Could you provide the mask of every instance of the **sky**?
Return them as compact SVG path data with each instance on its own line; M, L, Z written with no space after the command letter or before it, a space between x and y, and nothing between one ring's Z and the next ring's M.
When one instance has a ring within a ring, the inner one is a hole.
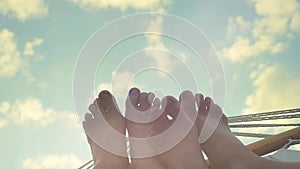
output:
M268 111L296 108L300 106L300 71L299 67L300 21L300 0L246 0L212 1L192 0L183 1L177 0L154 0L150 1L130 0L119 1L91 0L26 0L1 0L0 5L0 148L1 168L28 169L66 169L78 167L92 157L80 121L89 104L100 90L106 89L111 91L118 99L120 106L130 86L136 86L145 91L154 91L159 98L168 94L178 97L181 91L187 89L213 97L221 97L219 102L227 116L231 116ZM183 36L193 35L186 39L194 41L198 35L204 38L203 43L209 45L207 59L201 59L179 40L161 35L182 28L178 25L168 25L169 18L177 19L200 30L197 35L186 29L180 30ZM127 38L118 44L114 45L105 57L100 56L95 63L85 58L85 50L97 55L96 51L89 51L91 46L98 50L111 40L120 38L113 32L137 30L140 26L146 32L156 32L156 34L144 34ZM161 12L150 15L143 22L131 23L126 22L114 28L112 22L121 23L128 16L138 15L146 12ZM93 77L89 82L91 89L80 86L82 90L74 91L73 86L80 83L75 77ZM277 133L280 129L254 129L258 132ZM91 43L92 37L104 40L104 43ZM83 93L86 97L78 104L77 94ZM225 95L218 95L213 86L217 83L218 91L224 91ZM83 63L84 67L77 72L79 63ZM84 71L92 69L92 74L86 75ZM241 138L245 144L253 140ZM284 122L299 122L298 118ZM85 108L85 110L77 110L76 105ZM218 84L221 77L225 79L224 83ZM211 49L213 54L214 59L209 58ZM215 74L209 74L216 70L223 70ZM211 65L217 60L220 65ZM103 29L110 30L104 34Z

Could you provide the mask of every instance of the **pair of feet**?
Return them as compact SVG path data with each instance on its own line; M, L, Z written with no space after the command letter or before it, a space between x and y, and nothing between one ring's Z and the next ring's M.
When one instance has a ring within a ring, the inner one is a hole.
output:
M210 98L204 99L200 93L193 96L192 92L186 91L180 95L180 101L171 96L167 96L161 101L154 97L153 93L140 92L138 88L132 88L129 93L126 104L126 119L121 115L114 98L108 91L102 91L94 102L89 108L91 114L87 112L83 125L88 137L88 141L91 147L95 169L125 169L129 168L136 169L170 169L181 169L186 168L193 169L208 168L202 154L202 147L198 142L199 134L202 128L208 112L212 106L217 107ZM195 124L191 123L185 127L188 131L172 131L168 133L169 137L174 138L179 138L174 136L186 132L180 140L173 140L169 138L165 138L157 142L146 144L139 144L139 138L143 139L153 137L159 136L170 129L178 117L182 106L190 106L186 109L192 112L185 112L189 116L195 116L197 119ZM134 113L144 113L148 113L148 119L153 116L154 120L144 123L134 120L130 120ZM133 139L130 147L131 161L130 165L126 152L126 138L125 140L126 127L128 129L129 137ZM219 130L223 130L222 127L230 133L227 123L225 115ZM169 142L170 146L161 146ZM194 104L198 105L197 111ZM114 131L109 131L112 127ZM112 134L115 131L119 133ZM108 125L104 125L107 121Z

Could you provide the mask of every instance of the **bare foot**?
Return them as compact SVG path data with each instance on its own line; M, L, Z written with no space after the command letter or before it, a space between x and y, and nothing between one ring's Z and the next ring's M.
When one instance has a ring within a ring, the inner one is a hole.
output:
M129 120L127 120L127 125L130 137L141 138L156 137L163 137L155 142L148 141L143 145L135 144L135 142L131 140L131 154L134 156L139 155L143 155L146 153L153 153L154 156L146 158L132 158L132 168L136 169L145 168L162 168L181 169L185 168L194 169L207 169L202 153L202 150L197 141L198 135L197 129L190 120L190 130L184 131L184 137L178 141L174 140L181 131L169 131L164 135L160 135L172 126L178 117L180 110L180 104L174 97L168 96L163 99L161 107L158 111L157 106L157 100L155 100L153 94L142 93L137 89L131 89L129 96L132 104L136 105L136 109L143 111L148 110L154 110L146 112L154 114L156 120L146 123L140 123ZM190 97L190 100L186 98L182 99L183 104L193 104L195 108L195 101L193 95L189 92L190 95L185 95L184 97ZM172 146L164 146L168 144ZM168 115L171 117L169 120ZM160 112L159 110L165 110ZM180 123L185 125L184 123Z
M229 128L228 124L228 120L226 116L222 114L222 118L217 125L218 125L212 135L201 145L204 151L208 157L212 164L212 168L219 169L239 168L239 164L233 164L232 159L234 159L241 155L242 151L250 151L244 146L243 146L241 142L234 137ZM195 122L198 128L198 130L203 132L202 129L206 119L207 119L208 113L215 112L222 113L221 109L218 105L214 104L211 98L207 97L204 99L203 95L199 94L195 94L195 99L198 106L198 114L196 122Z
M207 97L204 99L202 94L196 94L195 96L196 102L198 106L198 114L196 122L199 131L201 131L209 113L221 113L222 115L221 121L219 122L217 126L210 126L215 130L206 142L202 143L202 147L211 162L214 169L254 169L252 168L259 169L271 168L274 169L296 169L300 168L300 163L288 163L276 161L269 160L258 156L251 151L245 146L234 136L230 130L227 117L223 114L221 108L213 102L211 98Z
M171 130L170 135L178 135L180 133L185 133L184 137L180 141L177 145L168 151L158 156L158 157L163 164L167 166L167 168L174 169L186 169L184 168L193 169L206 169L208 168L205 161L202 153L202 149L198 142L198 131L197 127L193 123L193 122L189 117L194 115L185 113L191 113L190 109L194 109L194 112L196 112L195 107L195 102L193 94L189 91L183 91L180 96L180 102L175 98L171 96L165 97L167 104L164 113L152 124L155 134L159 134L167 129ZM187 126L191 126L190 130L185 130L179 127L176 131L168 128L175 124L175 120L181 120L186 121L181 124L188 123ZM180 119L179 113L183 113L183 115L188 119ZM173 136L169 136L169 138L164 138L172 142L171 137ZM172 118L168 118L169 115ZM189 110L189 112L186 111Z
M85 117L85 121L83 121L83 126L87 135L88 141L90 145L93 157L95 169L129 169L129 164L126 151L126 144L125 133L126 131L125 120L120 113L113 97L110 92L106 91L101 91L98 98L90 105L89 109L91 113L86 113Z
M128 131L130 139L129 138L130 144L130 148L131 160L130 169L167 169L159 160L156 156L151 156L151 148L147 142L147 138L150 132L151 124L145 121L150 118L150 114L145 114L154 104L153 98L154 100L153 94L144 92L140 94L140 90L136 88L132 88L129 92L128 97L126 103L126 110L125 114L126 120L126 124ZM159 104L156 104L157 109L158 108ZM141 140L144 139L144 141Z

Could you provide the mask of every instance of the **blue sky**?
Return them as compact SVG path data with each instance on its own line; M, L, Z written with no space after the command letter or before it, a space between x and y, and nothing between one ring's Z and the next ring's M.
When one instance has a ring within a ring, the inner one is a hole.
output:
M1 0L0 5L0 130L1 135L0 144L1 151L0 155L2 168L28 169L73 168L90 159L91 156L74 107L72 90L73 76L78 55L86 42L99 28L120 17L141 12L159 12L166 13L183 18L197 26L209 39L215 47L223 66L226 80L226 97L224 109L228 116L265 111L293 108L299 107L300 79L299 63L300 25L300 2L296 0L265 0L195 1L164 0L142 1L136 0L118 1L90 0L29 0L25 3L21 0ZM130 70L135 68L131 64L150 66L162 68L165 72L178 75L179 80L184 77L181 70L186 66L196 75L194 79L197 83L199 92L212 96L212 89L210 79L202 63L195 60L194 54L177 41L161 36L142 36L128 39L113 49L98 68L95 78L94 90L87 94L93 97L93 93L105 88L113 91L116 96L121 97L127 92L126 86L134 75ZM141 72L131 83L147 91L154 90L160 95L171 94L177 97L181 91L172 78L163 73L156 70ZM127 57L134 52L145 48L158 48L172 53L177 56L144 54L145 59L135 63ZM151 20L145 20L145 25L160 32L165 28L166 18L155 17ZM256 130L271 133L280 130ZM183 88L189 86L189 81L185 81ZM122 60L128 61L122 65ZM82 106L88 106L86 101ZM79 112L80 116L85 112Z

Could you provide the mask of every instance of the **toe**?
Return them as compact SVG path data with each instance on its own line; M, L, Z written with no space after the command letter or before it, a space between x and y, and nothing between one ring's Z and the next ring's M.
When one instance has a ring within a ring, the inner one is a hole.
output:
M140 110L144 111L149 109L151 105L148 98L148 93L144 92L142 92L139 97L139 104Z
M193 115L194 116L196 112L195 103L195 99L191 91L185 91L180 94L180 102L179 100L182 110L184 110L185 113L189 113L189 115Z
M106 90L104 90L100 92L98 96L98 101L97 99L99 106L100 104L103 110L104 108L104 111L111 112L118 112L118 107L115 100L114 96L108 91Z
M85 116L85 121L87 121L88 122L93 120L93 118L91 114L90 113L86 113Z
M100 102L104 102L104 103L108 102L112 99L112 95L109 91L105 90L101 91L98 95L98 97Z
M173 118L173 120L176 119L180 110L180 106L179 101L175 98L171 96L167 96L166 98L167 102L165 110L165 112Z
M193 95L191 91L185 90L187 91L184 91L180 94L179 101L181 104L187 104L191 105L195 103L192 102L193 99L194 101L194 99Z
M205 112L206 111L206 107L204 101L204 96L202 94L198 93L196 95L195 93L195 98L198 109L198 112Z
M204 100L204 96L202 94L198 93L196 93L195 96L195 100L198 107L199 109L201 104L199 103L202 103Z
M196 103L195 98L192 92L190 91L185 91L181 93L180 98L180 105L182 113L190 120L194 121L196 119L198 112L196 110ZM188 120L187 122L189 123Z
M153 102L153 106L158 107L160 107L161 103L159 98L155 98Z
M139 100L140 90L137 88L133 88L131 89L130 89L127 99L129 102L130 100L130 103L132 106L137 107Z
M213 103L213 101L210 97L206 97L204 101L205 107L206 105L206 107L208 111Z
M92 114L94 118L100 117L99 116L100 111L102 111L104 110L101 110L101 106L98 106L98 104L96 100L89 106L89 110Z
M147 97L149 102L151 102L149 103L155 105L153 104L155 99L155 94L151 92L149 92Z

